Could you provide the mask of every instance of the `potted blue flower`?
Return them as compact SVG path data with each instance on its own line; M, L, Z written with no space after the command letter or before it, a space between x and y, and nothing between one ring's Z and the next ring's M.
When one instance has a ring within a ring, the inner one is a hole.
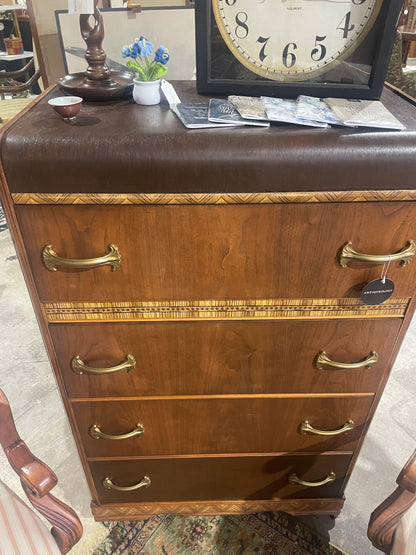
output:
M152 105L160 103L160 79L168 72L167 64L170 58L168 49L162 45L155 51L153 60L150 60L154 50L154 45L143 36L139 37L135 42L123 48L121 53L124 58L129 58L126 62L126 66L130 69L135 72L136 76L134 80L133 98L137 104Z

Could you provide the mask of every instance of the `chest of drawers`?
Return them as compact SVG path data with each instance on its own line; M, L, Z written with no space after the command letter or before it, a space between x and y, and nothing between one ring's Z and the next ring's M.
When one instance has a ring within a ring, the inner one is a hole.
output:
M409 127L405 133L384 133L275 127L268 130L242 129L186 131L166 106L140 107L129 102L86 104L73 125L64 124L48 107L47 99L60 93L50 90L4 132L2 138L2 200L51 361L59 385L91 491L93 514L97 520L130 520L157 513L210 514L281 510L297 513L338 514L346 485L414 309L415 278L416 198L413 175L416 169L416 108L389 91L384 101ZM366 305L359 298L364 284L381 277L383 265L394 285L394 294L380 305ZM198 100L191 83L177 83L183 100Z

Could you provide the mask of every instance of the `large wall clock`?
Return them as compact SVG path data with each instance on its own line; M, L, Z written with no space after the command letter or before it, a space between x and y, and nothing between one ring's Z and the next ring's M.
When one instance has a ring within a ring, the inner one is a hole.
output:
M355 98L379 98L389 62L399 16L404 0L198 0L195 5L196 22L197 72L197 86L200 93L265 95L294 97L301 94Z

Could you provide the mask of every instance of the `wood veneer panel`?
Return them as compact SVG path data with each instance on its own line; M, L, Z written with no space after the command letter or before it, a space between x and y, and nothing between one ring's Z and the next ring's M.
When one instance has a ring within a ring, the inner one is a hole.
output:
M340 495L340 486L345 475L350 459L350 455L293 456L209 458L183 459L178 458L164 459L147 459L131 461L104 461L90 462L90 466L101 503L118 503L164 501L243 500L250 501L283 498L315 498L336 497ZM105 489L102 484L103 478L108 477L117 485L129 486L139 482L145 475L149 476L152 482L151 486L131 492L120 492ZM334 472L337 477L335 481L319 487L307 487L288 483L288 478L293 472L305 481L319 481L325 478L330 472Z
M335 451L352 451L360 436L372 401L372 396L361 397L301 398L222 398L143 400L72 402L77 425L87 457L147 456L193 454L243 453L274 453L284 451L305 451L312 452ZM298 428L305 419L315 427L324 430L338 429L351 419L355 424L354 429L332 437L324 437L310 434L302 435ZM134 429L138 423L144 426L145 432L142 436L122 440L94 439L88 434L91 425L98 425L103 433L114 435L124 434Z
M316 393L375 392L387 365L388 359L401 323L400 319L383 319L379 320L291 321L173 322L114 324L89 323L51 325L50 330L69 397L100 397L123 396L267 393ZM116 373L99 375L77 374L72 370L71 361L76 354L90 367L107 368L122 362L128 353L136 359L136 368L130 374L125 370ZM323 349L335 362L354 363L365 359L372 350L377 352L379 359L374 368L348 369L336 369L328 367L318 371L314 363L315 356Z
M375 254L387 254L401 250L411 238L415 239L416 206L408 203L368 203L299 204L287 205L169 206L15 206L41 301L72 301L217 299L358 297L363 285L381 275L381 266L351 262L348 268L342 268L337 261L337 252L346 241L351 241L356 251ZM49 243L60 256L68 258L88 258L105 255L109 244L116 244L122 256L121 268L114 272L107 266L89 270L71 270L52 272L46 269L41 260L41 250ZM395 298L408 297L413 294L416 277L416 262L403 268L396 262L391 264L388 273L395 284Z

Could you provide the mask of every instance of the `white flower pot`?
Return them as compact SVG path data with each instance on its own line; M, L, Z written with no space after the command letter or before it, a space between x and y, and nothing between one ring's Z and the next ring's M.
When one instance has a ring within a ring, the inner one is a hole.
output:
M133 96L134 101L138 104L145 105L155 105L160 103L161 99L160 79L153 81L145 82L134 79Z

